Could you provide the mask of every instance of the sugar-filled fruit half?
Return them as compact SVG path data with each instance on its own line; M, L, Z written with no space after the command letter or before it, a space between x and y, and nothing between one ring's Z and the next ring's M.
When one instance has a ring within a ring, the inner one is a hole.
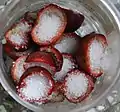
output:
M65 96L68 100L69 101L73 103L78 103L86 99L90 94L94 88L94 82L92 78L90 78L92 77L83 72L77 69L75 70L70 71L72 72L68 72L66 77L64 81L63 88L64 94Z
M28 102L33 102L31 103L37 102L44 103L48 101L48 96L52 94L53 89L54 85L54 80L52 78L50 73L45 69L41 67L33 67L28 69L27 69L22 76L19 82L17 87L15 88L17 88L17 92L20 97L24 100Z
M27 49L28 49L29 45L30 47L31 42L31 38L30 33L32 29L32 26L29 22L22 18L21 20L20 20L16 23L6 32L5 37L5 38L8 44L9 43L15 50L19 51L23 51Z
M32 37L34 41L35 42L40 45L50 45L54 43L60 39L62 34L64 31L66 27L67 22L67 18L66 15L63 10L59 7L53 4L49 4L51 5L48 5L41 9L38 13L38 15L36 23L31 33Z
M105 36L101 34L92 33L88 35L83 38L79 46L79 49L76 56L77 61L80 67L81 68L86 72L95 77L99 77L100 76L104 73L104 69L102 65L103 62L102 61L104 58L107 51L106 52L107 48L107 45L108 47L107 41Z
M52 57L49 53L43 52L37 51L39 52L34 52L28 55L19 57L13 64L12 68L11 69L11 75L13 79L15 82L16 83L18 83L21 77L26 70L32 67L38 66L36 67L42 67L48 70L51 74L52 75L54 75L56 71L56 66Z
M66 33L70 33L74 32L81 27L81 26L85 19L84 15L81 13L80 12L71 10L72 9L62 7L56 4L51 4L49 5L53 5L62 9L65 14L67 18L67 24L64 32ZM38 11L29 12L31 11L27 12L25 15L25 18L26 20L32 22L30 23L34 23L37 18L37 15Z

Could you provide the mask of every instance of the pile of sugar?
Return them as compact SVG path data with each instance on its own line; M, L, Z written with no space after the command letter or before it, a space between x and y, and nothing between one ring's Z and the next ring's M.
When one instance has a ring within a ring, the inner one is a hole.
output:
M28 22L21 22L17 25L17 29L20 31L21 31L25 33L31 31L32 27L32 25L29 25Z
M70 76L68 73L68 77L66 81L66 82L65 86L66 84L66 89L67 93L66 94L68 98L77 98L83 95L87 92L88 86L88 80L85 75L84 73L77 72L75 73L74 71L72 76L70 72Z
M78 41L76 38L65 36L67 37L64 37L61 41L57 43L54 47L62 53L73 53L76 49Z
M20 89L20 93L24 96L25 100L39 100L43 98L47 97L49 90L51 87L49 80L45 77L43 76L38 75L40 74L35 74L31 76L29 76L25 79L24 80L25 84L26 82L26 86L25 87Z
M17 33L16 34L12 34L10 37L11 42L12 42L18 45L25 44L25 42L23 37L24 36Z
M39 40L43 42L47 42L46 41L48 42L52 40L50 39L54 39L52 38L57 35L59 29L62 23L60 22L62 22L60 17L59 16L55 14L50 12L51 13L47 12L45 14L44 13L40 19L40 23L36 26L36 32L35 32L37 37L39 37Z
M31 31L32 28L33 27L26 22L22 22L22 21L16 25L15 28L13 28L10 32L10 38L11 42L13 42L18 45L25 44L25 36L28 36L24 34L28 33L27 32Z
M103 70L102 66L101 62L102 64L102 59L103 61L105 54L104 56L105 52L105 48L100 41L99 43L98 40L94 40L90 46L88 53L89 51L90 61L91 65L90 63L91 67L89 68L91 68L93 72L98 73L102 71Z

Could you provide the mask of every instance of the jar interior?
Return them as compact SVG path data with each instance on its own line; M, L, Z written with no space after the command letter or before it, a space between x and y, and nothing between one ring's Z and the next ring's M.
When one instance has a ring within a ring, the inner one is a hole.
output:
M48 111L55 112L67 112L74 110L78 111L83 110L92 106L95 106L97 101L99 101L102 97L104 100L105 96L104 93L113 85L114 85L116 80L117 80L119 75L118 73L119 69L120 55L119 45L120 41L119 34L116 21L113 16L107 8L100 2L94 1L96 0L90 1L86 0L82 1L72 0L43 0L35 0L37 1L31 0L22 0L13 7L9 7L6 11L4 15L0 20L1 26L0 24L1 32L0 30L1 37L0 41L4 39L4 34L16 20L18 20L25 12L30 11L34 11L42 8L45 4L54 3L55 3L63 7L65 7L81 13L85 16L85 20L81 27L75 32L82 37L92 32L95 32L103 34L107 37L108 45L108 61L106 62L104 75L97 80L94 91L92 93L87 99L80 103L76 104L69 103L68 101L65 101L61 103L56 103L43 105L39 104L33 104L23 103L24 101L17 96L15 87L13 82L10 76L10 68L12 64L12 60L8 57L6 56L4 52L1 52L1 63L0 65L2 70L2 74L9 87L10 88L6 90L10 93L12 90L12 94L14 94L14 98L19 100L20 104L21 103L32 110L38 110L42 109L46 112L50 112ZM0 48L2 51L2 44Z

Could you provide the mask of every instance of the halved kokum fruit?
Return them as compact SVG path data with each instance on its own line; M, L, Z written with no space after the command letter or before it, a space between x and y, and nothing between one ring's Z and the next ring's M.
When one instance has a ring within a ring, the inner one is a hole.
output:
M94 85L93 80L90 76L83 72L77 69L72 71L68 73L67 74L67 75L64 81L63 90L64 90L64 94L69 101L73 103L78 103L82 101L88 97L94 88Z
M64 31L66 27L67 22L67 18L65 14L61 8L53 4L49 4L51 5L48 5L41 9L39 12L36 24L33 29L31 34L34 41L35 42L40 45L49 45L55 43L60 39L62 34Z
M43 66L41 67L46 68L53 76L56 72L56 66L54 61L52 57L49 53L37 51L38 52L31 53L27 58L25 62L27 63L24 65L26 69L30 67L37 66Z
M68 33L75 32L79 27L80 29L80 27L82 24L85 18L84 15L83 16L80 12L74 11L70 9L64 8L57 5L56 6L60 8L61 8L66 15L67 19L67 25L65 29L65 32ZM54 5L55 5L55 4L54 3Z
M19 52L15 50L12 46L7 43L3 45L3 48L6 54L14 60L15 60L22 56L27 56L28 55L36 49L33 48L28 48L30 49L23 51L25 52Z
M15 24L6 32L5 37L7 41L14 49L23 51L27 49L28 49L29 46L31 42L30 32L32 28L32 25L27 22L26 20L22 19L20 21Z
M52 78L50 73L45 69L41 67L32 67L34 68L30 68L25 72L24 72L23 76L22 76L18 85L16 88L17 88L17 92L20 97L24 100L28 102L46 102L48 98L49 94L50 96L53 90L54 84L54 80Z
M106 37L105 36L101 34L92 33L88 35L83 38L80 44L79 49L77 53L77 54L76 58L79 65L82 69L91 75L95 77L98 77L102 75L104 71L103 69L104 69L101 63L103 63L102 59L103 60L104 59L106 52L107 48L106 50L108 44L107 43Z
M24 67L25 61L27 57L28 56L23 56L19 58L13 63L13 65L11 69L11 73L13 80L17 83L18 83L21 77L25 71Z
M52 93L48 98L49 102L55 103L56 102L60 102L64 101L65 97L61 91L62 87L62 83L60 82L56 82L53 90Z
M53 46L57 49L62 53L70 53L74 54L79 46L81 38L81 37L74 33L65 33L67 34L63 34L61 40L60 40Z
M79 27L80 29L80 27L82 24L85 18L84 17L82 14L76 11L73 11L69 9L65 9L63 8L64 11L67 17L67 25L65 31L66 33L75 32Z
M50 53L52 56L54 60L54 61L56 64L57 71L60 71L62 68L63 62L63 58L61 53L55 48L51 46L48 46L44 47L40 47L40 51Z
M67 71L68 72L76 68L77 68L77 66L76 62L72 56L73 55L67 54L63 54L63 63L62 70L60 72L56 72L55 76L54 74L54 79L58 81L63 81L66 75L67 75Z

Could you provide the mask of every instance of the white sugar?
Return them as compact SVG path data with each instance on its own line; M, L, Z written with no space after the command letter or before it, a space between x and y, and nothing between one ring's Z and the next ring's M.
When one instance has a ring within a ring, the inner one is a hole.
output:
M88 79L86 78L84 73L75 72L77 73L73 72L73 74L78 74L76 75L71 75L71 73L67 79L66 84L67 88L66 86L67 91L66 95L70 98L76 98L80 97L80 96L85 94L88 88Z
M61 20L60 17L53 13L54 14L47 12L46 13L42 15L39 25L37 25L35 30L37 30L35 32L37 36L38 38L39 36L39 40L43 42L50 41L53 37L57 35L59 27L60 27L62 23L61 24Z
M14 72L16 76L17 81L18 83L21 76L22 76L25 71L24 68L24 64L27 57L27 56L22 57L24 58L19 58L15 64L16 64L15 67L14 71L15 69L15 72Z
M76 66L74 62L72 62L69 58L65 58L64 56L63 60L63 64L62 69L61 71L56 73L54 77L56 81L57 80L61 80L67 75L67 71L68 72L75 68Z
M11 42L13 42L18 45L20 45L24 43L24 39L20 34L16 33L17 34L12 34L10 38Z
M33 27L26 22L21 22L17 24L15 28L12 29L9 35L10 35L10 39L12 43L13 42L18 45L24 44L25 42L25 38L24 40L25 33L29 32L31 29Z
M16 28L23 32L29 32L31 29L33 27L26 22L20 22L17 26Z
M82 37L83 37L93 32L95 32L96 29L94 28L93 27L91 24L88 24L88 21L85 20L81 26L76 32L80 34L81 36ZM98 32L97 30L96 32Z
M45 77L39 75L39 74L35 74L31 76L30 76L24 80L26 83L26 87L20 89L20 92L23 93L21 94L25 96L25 99L31 100L35 99L33 100L38 100L47 96L48 92L50 88L49 80Z
M96 40L94 40L90 46L89 50L90 60L92 70L96 73L97 73L101 72L99 71L102 70L101 66L102 60L103 57L104 59L103 55L104 57L104 53L105 49L103 45L101 44L103 43L101 43Z
M69 37L65 36L67 37L65 37L58 43L54 46L54 47L60 51L62 53L73 53L75 51L77 44L77 40L75 38Z

